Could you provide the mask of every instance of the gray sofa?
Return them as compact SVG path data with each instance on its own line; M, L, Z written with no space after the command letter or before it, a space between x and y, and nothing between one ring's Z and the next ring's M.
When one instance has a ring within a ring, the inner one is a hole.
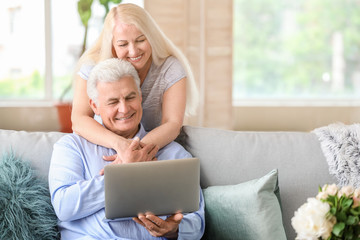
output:
M188 126L184 126L182 132L177 140L190 152L201 160L201 184L202 188L213 186L236 184L258 178L265 175L273 169L278 169L283 224L286 232L287 239L295 239L295 233L291 225L291 219L295 212L308 198L316 195L318 187L326 183L332 183L336 180L329 174L328 166L316 135L312 133L300 132L244 132L223 130ZM38 177L46 179L53 145L64 133L56 132L30 132L6 130L0 130L0 152L4 153L10 149L18 156L25 160L30 161L32 166L36 171Z

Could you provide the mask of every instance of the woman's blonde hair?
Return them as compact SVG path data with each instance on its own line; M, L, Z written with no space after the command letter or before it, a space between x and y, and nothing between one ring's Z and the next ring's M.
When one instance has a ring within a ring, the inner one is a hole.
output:
M134 4L120 4L111 9L105 18L103 30L94 45L85 52L79 60L78 67L85 63L97 63L104 60L117 57L113 49L112 41L113 39L113 30L115 26L115 22L119 21L126 24L134 25L139 31L143 33L151 45L152 51L152 59L155 65L160 65L165 61L167 57L172 56L178 59L185 70L187 74L186 93L186 115L195 115L198 102L198 93L195 81L189 62L182 52L168 39L147 11L140 7Z

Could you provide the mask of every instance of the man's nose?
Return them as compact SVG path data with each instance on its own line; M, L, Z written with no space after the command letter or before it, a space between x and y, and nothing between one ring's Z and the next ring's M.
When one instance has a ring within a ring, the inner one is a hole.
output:
M129 108L128 107L128 103L127 105L126 101L120 101L120 103L118 105L118 112L122 113L126 113L127 112Z

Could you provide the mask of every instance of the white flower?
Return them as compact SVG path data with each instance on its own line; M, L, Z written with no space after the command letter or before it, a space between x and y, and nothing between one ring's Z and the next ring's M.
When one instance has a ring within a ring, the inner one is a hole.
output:
M353 200L354 202L352 207L354 208L359 206L360 204L360 189L358 188L356 189L355 189L353 197Z
M327 183L324 187L325 187L325 191L323 187L323 192L324 191L329 195L335 196L339 189L338 188L336 184L327 185Z
M321 200L326 200L328 197L328 193L327 193L323 191L321 192L319 192L316 197L316 199Z
M336 184L332 184L330 185L326 184L322 187L322 191L320 191L316 197L316 199L322 200L326 200L329 195L335 196L339 190Z
M338 196L339 198L344 195L347 197L351 197L349 196L354 193L354 188L351 186L346 186L342 187L338 193Z
M358 187L356 190L355 188L354 195L352 195L356 198L360 198L360 190Z
M335 223L334 219L327 219L326 216L330 209L329 205L315 198L308 198L306 203L304 204L296 211L294 216L291 221L292 225L295 230L297 234L297 240L316 240L320 237L327 239L330 235L333 227Z

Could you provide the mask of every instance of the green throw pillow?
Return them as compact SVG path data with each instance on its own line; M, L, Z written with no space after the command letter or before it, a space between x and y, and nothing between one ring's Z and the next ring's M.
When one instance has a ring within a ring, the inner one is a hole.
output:
M286 240L286 234L283 226L280 202L279 196L278 179L278 171L275 169L263 177L236 185L220 186L213 186L203 190L205 202L205 211L206 227L203 239L220 239L229 240L233 239L256 240L267 240L271 239L282 240Z
M57 218L51 204L49 192L47 185L47 181L36 178L36 177L28 162L23 161L12 154L4 154L0 160L0 239L34 240L59 239L60 235L57 228Z

